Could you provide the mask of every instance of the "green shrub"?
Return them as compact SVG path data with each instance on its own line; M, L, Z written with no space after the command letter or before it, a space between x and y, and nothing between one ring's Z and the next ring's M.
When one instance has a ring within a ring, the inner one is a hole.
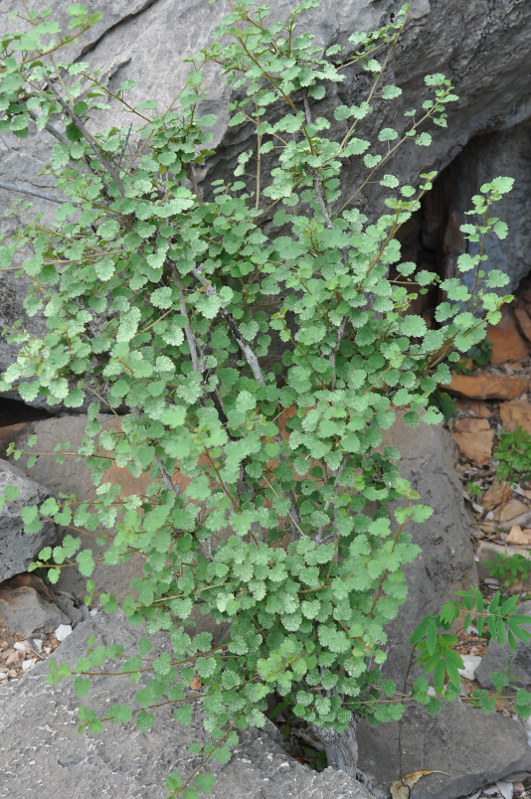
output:
M512 487L520 481L525 485L531 478L531 435L519 425L513 432L506 431L501 434L498 446L493 455L498 462L496 473L497 482L503 482Z
M531 573L531 562L523 553L517 552L513 554L505 553L496 553L493 561L486 561L484 565L488 569L490 577L499 579L504 586L510 586L528 578Z
M49 499L39 509L23 509L27 532L38 530L44 515L76 530L102 530L108 565L125 561L134 550L145 558L144 575L121 605L133 626L145 622L148 633L167 630L173 650L153 662L153 678L136 695L136 725L144 730L153 723L152 705L173 701L177 722L190 723L193 701L202 704L206 728L216 742L204 748L204 759L226 760L241 728L263 725L269 696L288 698L296 716L321 727L344 731L354 711L377 722L400 717L404 707L392 681L380 682L387 628L407 594L403 569L420 551L410 540L410 524L425 521L431 513L399 473L399 452L379 445L400 410L408 424L440 422L441 414L428 404L438 384L449 381L448 358L455 360L484 339L486 322L497 323L503 300L493 290L508 279L492 270L485 282L493 291L476 291L483 268L486 234L506 236L506 226L492 215L491 205L511 188L511 178L496 178L472 198L474 221L462 227L477 253L460 256L459 267L476 275L472 292L457 277L439 282L447 298L437 308L435 329L407 310L412 299L403 283L414 280L420 293L440 278L401 259L396 234L432 186L434 171L402 187L390 169L398 148L430 145L429 123L445 127L447 105L457 99L447 78L429 74L421 106L368 140L357 133L376 103L392 103L402 89L383 80L387 63L410 11L406 5L394 21L374 33L354 33L345 52L336 44L323 53L298 26L301 13L318 3L304 0L283 23L270 23L265 9L238 2L215 34L216 42L197 57L175 108L160 114L151 100L134 109L125 100L130 81L114 92L82 62L59 63L61 48L100 19L79 5L70 6L70 31L63 35L49 13L31 15L27 33L2 35L0 129L24 138L32 125L56 138L45 172L66 197L53 218L32 218L27 205L16 209L28 223L0 247L0 266L19 269L32 281L24 309L44 317L49 331L41 340L15 329L10 337L21 344L19 358L4 373L1 389L17 388L21 397L79 409L88 401L86 438L79 452L91 465L99 500ZM212 115L201 115L202 67L215 62L233 88L230 127L245 126L255 137L253 146L238 156L233 179L198 183L196 168L210 163ZM37 567L48 566L51 583L72 563L89 579L95 563L77 535L67 535L61 546L41 551ZM456 657L444 660L434 620L414 638L417 646L425 640L439 695L454 695ZM339 87L350 69L371 86L365 97L350 105L338 101L331 119L318 116L318 102ZM91 647L76 669L75 691L83 697L104 657L124 658L118 647ZM113 462L136 476L150 472L148 495L126 496L105 478ZM111 103L132 114L132 125L94 133L86 120ZM363 214L353 203L370 180L389 190L382 213ZM211 778L195 772L186 779L174 773L166 782L173 795L183 790L187 799L209 789ZM204 632L194 634L193 606L231 629L220 643ZM97 731L104 721L128 721L133 715L129 705L116 705L103 720L82 706L81 725ZM138 654L121 665L137 682L151 643L144 637ZM359 184L346 193L339 177L347 160L359 164ZM121 413L121 429L103 429L100 412ZM108 612L118 609L117 597L104 593L98 597ZM420 683L410 696L436 707ZM51 682L71 672L51 661ZM177 466L188 482L184 489L171 482ZM8 488L4 501L16 502L16 492Z

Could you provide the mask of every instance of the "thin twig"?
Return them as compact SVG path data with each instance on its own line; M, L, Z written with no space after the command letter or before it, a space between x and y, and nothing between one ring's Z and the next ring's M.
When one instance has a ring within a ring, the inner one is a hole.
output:
M480 526L494 530L499 529L507 530L516 525L523 525L531 522L531 511L525 511L525 512L507 521L492 521L488 520L479 522Z
M172 272L173 278L180 291L180 308L181 314L185 317L186 321L184 331L189 347L194 372L202 373L204 367L200 363L198 354L197 343L191 327L186 307L184 292L181 279L177 269L173 264L172 266Z
M86 128L82 120L63 99L58 91L51 81L49 86L57 101L79 130L106 171L114 181L122 196L124 195L124 187L114 164L110 161L104 158L95 140Z
M314 167L309 167L309 171L313 178L314 188L318 203L322 211L328 228L333 229L333 224L326 204L321 182L321 178L316 168ZM307 94L303 97L306 121L309 126L312 122L311 115Z
M290 496L291 507L287 515L291 522L293 527L295 527L300 535L304 535L304 531L300 528L300 520L297 509L295 507L293 501ZM277 498L282 499L282 496L278 493L274 487L264 474L264 479L269 488L270 488ZM298 538L298 536L294 536L294 538Z
M347 463L348 457L349 456L345 456L336 473L334 482L333 487L333 491L336 491L338 484L339 478L343 471ZM324 530L327 524L321 526L318 530L315 538L316 542L320 542L322 539ZM323 507L323 512L326 514L333 500L329 499L325 503Z
M119 156L117 164L118 168L120 168L130 136L132 129L132 124L130 124Z
M231 314L222 307L219 310L219 314L223 317L240 348L244 357L252 371L254 378L264 387L266 384L257 356L241 335L235 322ZM212 296L219 297L218 293L214 286L206 279L201 271L195 266L191 272L204 288L207 296Z
M43 128L59 141L62 143L67 144L69 143L67 138L60 133L51 123L47 122ZM28 110L29 115L33 120L36 123L39 117L34 111Z
M341 322L337 332L336 341L335 345L330 356L330 362L332 369L331 390L335 390L336 386L336 355L339 349L344 332L346 327L347 317L344 317Z
M58 204L63 204L68 200L57 198L39 191L32 190L0 181L0 188L5 190L36 197L51 202ZM77 203L73 203L75 206L80 205Z
M255 209L258 210L260 202L261 176L261 149L262 135L257 132L257 145L256 168L256 181L255 204Z
M190 181L191 182L198 201L201 206L203 203L203 196L202 191L198 184L195 172L193 165L190 165L187 169L187 176Z

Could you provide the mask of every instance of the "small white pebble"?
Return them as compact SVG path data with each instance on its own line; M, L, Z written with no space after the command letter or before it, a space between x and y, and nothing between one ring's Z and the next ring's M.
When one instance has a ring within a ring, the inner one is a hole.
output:
M37 661L35 658L24 661L22 664L22 668L24 672L26 672L33 668L36 665Z
M507 781L501 780L496 781L496 786L499 791L505 799L512 799L513 795L513 784Z
M49 646L45 646L43 652L47 655L51 653L51 647Z
M62 642L72 633L72 629L71 625L67 625L61 624L55 631L55 635L58 641Z
M23 652L28 651L30 650L30 646L28 642L26 641L22 641L18 642L15 642L13 646L17 650Z
M98 614L98 609L96 608L94 608L89 611L89 615L92 617Z
M35 649L39 652L41 652L43 647L43 642L41 639L35 638L33 641L33 645Z
M524 725L526 730L528 743L528 746L531 747L531 716L524 721Z
M460 675L466 679L473 680L475 675L475 672L480 663L482 658L477 655L463 655L462 657L464 668L458 670Z

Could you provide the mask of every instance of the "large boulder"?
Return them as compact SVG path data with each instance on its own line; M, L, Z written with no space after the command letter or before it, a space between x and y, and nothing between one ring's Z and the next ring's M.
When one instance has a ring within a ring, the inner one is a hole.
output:
M433 146L428 149L411 144L400 151L391 169L402 182L411 182L421 171L445 168L475 136L516 126L530 115L526 72L531 33L526 5L519 0L485 1L433 3L415 0L406 32L396 47L385 81L401 85L405 94L392 104L382 103L364 124L363 134L370 136L383 126L400 126L404 109L420 105L425 95L424 74L443 71L454 83L461 100L450 108L448 130L436 128ZM208 44L212 31L229 8L227 0L212 5L205 0L118 1L111 6L103 0L92 0L91 11L103 11L104 19L68 51L71 59L82 58L111 78L111 88L130 78L138 82L128 97L132 104L157 97L161 109L169 107L184 82L188 66L182 62ZM374 3L367 0L323 0L320 8L312 9L302 18L301 27L315 32L317 42L326 46L336 42L346 44L352 30L370 30L386 23L397 7L395 0ZM38 176L43 164L48 160L53 139L46 134L33 133L24 141L4 133L0 142L0 182L32 190L43 188L50 193L49 179ZM236 154L254 145L253 131L247 128L227 128L227 107L229 92L212 69L206 70L210 85L205 111L220 114L213 138L220 148L206 171L213 177L232 176ZM8 272L2 274L0 294L0 327L11 325L24 314L20 305L25 284ZM493 251L492 268L515 262L513 286L523 268L522 257L529 248L529 231L519 224L507 242ZM519 146L520 128L502 134L504 150L510 154L507 160L488 158L494 172L506 168L518 181L526 166L527 148ZM354 102L366 84L345 71L346 81L315 107L316 114L331 117L336 104ZM465 190L455 199L456 213L466 206L468 192L475 193L485 179L496 176L485 174L486 170L470 168ZM23 18L9 19L11 12L20 10L19 0L5 0L0 6L0 30L24 26ZM383 190L374 182L368 186L359 200L363 206L382 208ZM342 175L346 194L360 183L360 164L354 158ZM93 128L127 121L115 109L93 121ZM0 371L14 359L17 345L4 343L0 348ZM275 18L286 18L294 3L290 0L275 0L273 12ZM14 199L25 196L0 187L0 208L8 208ZM62 19L71 0L57 0L53 11ZM55 204L35 199L35 211L54 212ZM13 233L16 216L0 222L0 232ZM28 325L35 335L43 330L43 318L35 317ZM47 7L47 0L40 0L31 6ZM500 149L494 141L489 151Z
M422 778L411 790L410 799L460 799L511 774L531 771L531 752L523 722L495 713L487 717L479 710L457 700L444 706L437 715L431 715L421 706L408 707L401 722L391 722L379 728L370 728L363 724L358 725L357 732L361 769L374 780L374 790L384 796L388 785L403 776L422 770L434 772Z
M81 701L75 696L71 679L52 686L45 683L48 666L44 661L28 673L22 680L0 687L0 737L3 743L0 758L0 783L10 799L32 799L42 796L42 786L46 786L46 795L62 797L75 796L79 799L108 796L124 799L166 799L168 792L164 787L165 775L176 769L186 776L200 764L200 759L188 750L193 742L205 743L208 739L197 712L189 726L179 725L173 717L171 705L157 709L155 726L148 731L137 731L134 723L107 725L101 734L78 733L77 711ZM214 764L216 783L210 799L331 799L374 799L367 789L344 773L330 768L318 773L292 759L282 748L272 724L266 731L251 730L244 732L230 762L223 766ZM110 616L100 613L93 619L79 624L55 653L56 660L74 666L78 658L85 655L87 638L96 634L96 645L122 644L126 652L134 655L142 630L129 628L121 614ZM85 704L103 715L113 703L133 703L133 696L142 684L136 686L124 675L95 677L93 693L84 699ZM159 636L155 645L158 654L166 648L165 638Z
M30 535L24 534L24 526L21 515L21 508L28 506L39 505L51 496L50 492L43 486L28 477L20 470L8 462L0 460L0 496L3 496L6 486L16 486L20 492L15 504L5 502L0 509L0 582L25 571L43 547L57 543L62 536L58 528L52 521L44 521L41 530L37 533Z

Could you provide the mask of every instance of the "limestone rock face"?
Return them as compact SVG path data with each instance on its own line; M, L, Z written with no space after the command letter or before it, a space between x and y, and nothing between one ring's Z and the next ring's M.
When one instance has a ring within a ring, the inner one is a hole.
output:
M0 688L0 734L3 744L0 760L0 783L9 799L25 799L39 796L39 786L46 785L46 795L59 797L74 796L84 799L107 796L129 799L167 799L164 778L175 769L186 777L201 763L200 759L187 750L193 742L204 743L208 740L197 713L189 726L178 725L173 717L171 705L157 709L155 725L148 731L136 731L134 720L129 724L107 724L101 734L95 735L87 731L79 736L77 710L80 704L74 693L72 679L51 686L46 683L48 663L40 663L21 680ZM375 799L370 792L343 772L330 768L318 773L290 758L275 739L275 729L271 723L271 737L267 731L250 730L243 732L230 762L222 766L213 764L217 781L210 799L310 799ZM141 632L128 626L122 614L102 615L78 625L55 653L56 660L74 667L78 658L85 655L87 637L96 634L96 645L122 644L127 654L135 654ZM126 675L96 678L94 691L82 701L103 716L113 703L130 703L141 684L135 686ZM159 635L152 653L160 654L169 644ZM115 660L111 669L118 671Z
M529 198L525 173L528 162L529 112L531 103L525 78L531 35L526 0L449 0L444 3L416 0L407 29L395 49L385 82L399 84L404 92L397 102L379 105L360 132L368 137L383 126L398 126L405 109L420 105L425 96L423 79L427 73L444 72L454 83L461 100L451 106L447 129L436 128L433 147L406 146L394 161L392 171L403 182L411 182L421 171L444 168L473 140L466 152L466 171L451 204L457 218L482 183L504 170L517 179L519 198ZM128 98L132 104L157 97L163 110L170 105L183 84L188 67L182 60L206 46L214 28L229 9L227 0L212 5L206 0L117 0L110 5L103 0L91 0L90 11L102 11L105 18L69 49L69 58L83 58L111 78L111 89L129 78L138 81ZM367 0L323 0L321 6L304 15L299 25L315 32L316 42L325 46L338 42L345 45L352 31L374 29L387 22L397 7L395 0L374 3ZM53 140L48 134L34 133L22 141L4 133L0 139L0 182L25 188L49 187L49 179L38 176L42 166L48 159ZM214 144L220 143L219 151L206 170L215 178L232 175L236 153L254 144L249 128L227 128L228 90L212 70L205 71L210 85L204 111L220 115L214 131ZM522 258L529 249L529 232L521 223L526 216L516 201L501 210L512 218L511 238L492 249L491 268L505 268L508 263L513 274L511 289L523 272ZM25 284L8 271L0 277L0 330L24 316L21 305ZM364 88L363 81L348 78L315 107L316 114L331 117L336 104L354 102ZM21 11L19 0L4 0L0 6L0 30L24 27L23 19L9 20L10 12ZM382 206L382 188L373 183L359 200L364 207ZM343 175L345 195L360 182L359 165L355 158ZM130 122L113 110L92 121L93 128ZM14 359L17 346L3 342L0 347L0 370ZM286 19L293 4L291 0L275 0L273 17ZM23 196L0 187L0 208L7 209L15 198ZM0 233L11 233L18 221L14 216L0 221ZM53 11L63 20L70 0L56 0ZM56 206L37 199L33 209L52 214ZM28 322L34 335L43 331L43 319L36 317ZM31 7L47 7L48 0L40 0ZM473 139L492 133L500 139Z

